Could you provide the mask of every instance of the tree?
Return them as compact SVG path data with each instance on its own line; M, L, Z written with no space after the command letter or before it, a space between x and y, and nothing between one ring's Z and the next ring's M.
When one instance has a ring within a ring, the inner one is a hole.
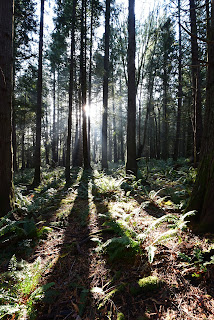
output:
M102 169L104 169L108 168L107 157L107 120L108 100L108 90L109 70L109 47L110 27L110 0L106 0L105 24L105 48L104 63L104 67L103 88L103 106L102 127Z
M182 98L182 56L181 29L181 15L180 13L181 9L180 0L178 0L178 19L179 37L179 41L178 46L179 44L178 65L178 101L177 116L177 120L176 133L173 158L175 160L177 160L179 153L179 146L181 131L181 118Z
M86 16L87 18L86 11L86 0L82 0L81 21L81 39L80 60L80 75L81 93L82 118L83 116L82 122L83 144L83 156L84 168L86 169L90 168L90 162L88 146L87 133L87 125L86 104L86 96L87 90L86 85L87 87L86 78Z
M37 102L36 123L36 137L35 158L35 164L34 162L35 168L33 185L37 185L40 183L41 179L41 129L42 107L42 65L43 43L43 33L44 11L44 1L46 0L41 0L41 4L40 23L39 46L39 51L38 72L37 93Z
M196 218L197 222L200 222L200 229L204 230L213 231L214 217L214 145L214 1L212 0L211 3L211 10L207 12L211 11L211 15L207 17L207 21L208 26L207 35L208 39L207 43L208 47L207 75L206 94L206 100L205 121L206 125L204 128L202 142L201 154L197 177L196 180L187 210L197 210Z
M13 65L12 54L13 32L12 33L13 10L13 0L2 0L0 3L0 74L0 97L1 95L0 104L0 203L1 205L0 216L3 216L13 208L14 201L13 194L13 186L12 181L13 177L12 172L12 124L11 120L12 106L12 69Z
M199 53L197 39L197 32L196 15L196 11L195 0L190 0L190 13L191 35L191 42L192 64L192 80L193 102L193 117L192 121L194 141L194 160L195 164L199 157L201 147L202 131L202 112L201 89L201 77L199 57Z
M135 72L135 53L136 49L135 34L135 15L134 11L135 5L135 0L129 0L129 5L128 28L128 104L127 127L127 157L126 170L127 172L137 174L136 150L136 95Z
M14 4L14 31L13 54L13 93L16 86L15 81L15 77L16 71L21 69L22 62L26 63L33 55L31 51L30 42L31 44L31 38L30 36L36 29L35 11L36 5L34 1L24 0L16 0ZM18 170L17 160L16 153L16 144L17 146L16 139L17 141L16 134L16 111L15 107L16 103L15 101L15 97L13 97L13 102L12 131L13 156L13 165L14 171Z
M66 169L65 174L67 184L70 180L70 171L71 159L70 161L71 153L71 136L72 116L73 95L74 77L74 60L75 40L75 27L76 7L76 0L73 0L72 16L72 20L71 41L71 48L70 67L70 71L69 92L69 101L68 122L68 129L67 140L66 161Z

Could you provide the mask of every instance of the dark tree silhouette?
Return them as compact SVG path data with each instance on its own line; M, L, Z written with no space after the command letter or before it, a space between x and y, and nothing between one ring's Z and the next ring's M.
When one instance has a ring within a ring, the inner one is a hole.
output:
M3 216L13 208L13 196L12 173L12 124L11 120L12 106L12 69L13 65L12 54L13 32L12 33L13 10L13 0L1 0L0 5L0 97L1 95L0 102L0 206L0 216Z
M129 0L129 6L128 29L128 115L127 122L128 120L127 127L127 156L126 171L131 172L135 174L137 173L136 150L136 95L135 72L135 53L136 49L135 32L135 14L134 10L135 6L135 0Z

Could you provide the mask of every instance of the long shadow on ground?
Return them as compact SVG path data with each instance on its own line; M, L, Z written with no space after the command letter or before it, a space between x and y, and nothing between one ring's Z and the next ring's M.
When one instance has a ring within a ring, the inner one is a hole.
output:
M90 300L90 291L89 270L90 266L89 245L87 240L90 232L88 225L89 211L89 201L88 188L91 177L90 171L83 171L83 173L78 188L77 195L72 208L68 217L66 230L64 232L62 241L60 244L60 250L58 259L50 272L50 274L45 276L45 281L51 282L55 282L55 288L57 295L54 302L52 298L39 313L38 319L75 319L79 316L82 317ZM93 308L90 308L89 319L94 319L93 312Z

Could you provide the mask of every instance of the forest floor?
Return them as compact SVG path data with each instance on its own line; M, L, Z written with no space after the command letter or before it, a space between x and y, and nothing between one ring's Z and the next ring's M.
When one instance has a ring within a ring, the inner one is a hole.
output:
M214 236L210 234L196 235L187 228L182 211L188 199L196 172L186 164L177 166L156 163L143 166L138 179L124 174L124 168L114 169L107 174L96 171L84 171L80 169L72 169L72 181L69 186L65 184L62 169L48 170L44 175L43 183L34 190L25 189L24 184L28 181L24 172L17 180L17 205L19 209L14 212L15 223L28 219L32 224L32 231L22 223L19 228L25 229L25 238L20 236L8 238L17 231L14 226L3 238L3 228L9 225L10 217L0 230L0 246L6 243L6 247L1 254L0 266L2 286L0 290L0 319L74 319L78 320L113 319L122 320L201 319L214 320ZM37 240L32 242L33 221L35 223ZM11 248L15 249L13 257Z

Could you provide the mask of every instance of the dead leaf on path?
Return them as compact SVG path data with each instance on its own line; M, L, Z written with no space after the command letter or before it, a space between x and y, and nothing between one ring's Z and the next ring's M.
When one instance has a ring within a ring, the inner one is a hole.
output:
M79 313L79 309L77 305L76 303L75 305L75 303L71 301L72 304L76 312Z

